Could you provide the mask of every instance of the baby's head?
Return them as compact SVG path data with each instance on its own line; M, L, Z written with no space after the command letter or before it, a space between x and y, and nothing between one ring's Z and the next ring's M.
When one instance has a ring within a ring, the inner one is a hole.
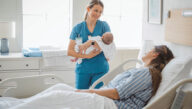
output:
M113 41L113 34L110 32L105 32L102 37L102 41L106 44L108 45L112 43Z

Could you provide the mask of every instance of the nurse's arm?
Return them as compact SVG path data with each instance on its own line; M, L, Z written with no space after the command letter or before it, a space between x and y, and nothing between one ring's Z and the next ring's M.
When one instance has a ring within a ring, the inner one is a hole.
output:
M99 50L94 49L94 50L90 52L87 56L87 58L91 58L96 56L102 52Z
M93 41L94 43L93 47L97 50L101 51L101 49L96 41L90 40L87 41L81 45L79 45L79 48L81 53L85 53L88 47L89 48L92 44ZM100 52L99 51L99 53L100 53Z
M91 58L96 56L101 53L101 49L95 49L88 54L88 58ZM94 46L98 46L99 48L99 46L96 42Z
M78 90L75 92L84 92L91 93L95 93L99 95L103 96L116 100L120 99L118 92L115 88L113 89L96 89L82 90Z
M84 48L89 48L92 44L93 41L94 43L94 47L98 49L98 50L102 50L101 49L96 41L92 40L89 40L82 44L82 46L86 47Z
M80 58L89 58L90 56L86 54L78 53L74 50L76 49L74 49L76 44L75 40L70 40L67 52L67 55L70 56Z

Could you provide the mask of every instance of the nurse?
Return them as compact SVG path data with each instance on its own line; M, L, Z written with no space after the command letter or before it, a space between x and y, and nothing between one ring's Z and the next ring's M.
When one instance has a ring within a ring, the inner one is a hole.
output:
M101 36L106 32L110 32L110 28L108 24L104 21L99 20L100 17L103 11L104 6L102 2L99 0L92 0L89 4L87 8L87 13L86 13L84 21L78 24L73 28L70 36L70 40L68 48L68 55L73 57L82 58L83 58L82 63L78 64L77 62L75 71L76 73L76 88L79 89L87 89L98 79L106 73L107 73L109 69L109 65L103 53L103 52L95 50L94 50L88 54L77 53L74 49L76 44L75 40L78 38L81 38L83 43L87 41L89 36L95 37L96 36ZM95 87L98 88L102 85L98 86ZM91 43L94 44L94 42Z

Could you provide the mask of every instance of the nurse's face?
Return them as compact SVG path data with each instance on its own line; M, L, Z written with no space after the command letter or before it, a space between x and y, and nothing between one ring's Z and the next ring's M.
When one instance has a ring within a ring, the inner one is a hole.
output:
M91 8L88 7L87 9L88 13L88 16L90 20L98 20L100 17L103 11L103 7L101 5L97 4L95 5Z

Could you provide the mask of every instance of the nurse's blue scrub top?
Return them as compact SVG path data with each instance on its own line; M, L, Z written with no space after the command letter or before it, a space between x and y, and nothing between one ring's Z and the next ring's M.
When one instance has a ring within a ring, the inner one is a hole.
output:
M83 59L81 64L76 63L76 68L75 72L78 73L101 73L99 72L107 73L109 69L109 65L105 57L104 56L103 52L101 52L101 53L94 57L90 59ZM89 31L85 21L81 22L81 23L76 25L73 29L71 33L70 38L71 40L75 40L77 36L78 37L82 37L82 39L83 43L87 41L88 40L88 36L91 35L92 37L97 36L101 36L106 32L110 32L110 28L108 24L104 21L97 20L95 27L92 33Z

